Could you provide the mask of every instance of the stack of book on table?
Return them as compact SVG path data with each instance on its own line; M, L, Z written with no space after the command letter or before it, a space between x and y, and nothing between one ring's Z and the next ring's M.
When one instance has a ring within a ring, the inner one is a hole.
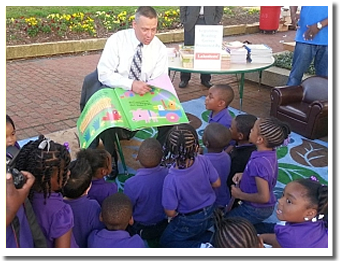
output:
M252 63L271 63L272 61L272 49L268 46L264 44L248 44L250 45L245 45L246 50L247 49L250 54L250 58Z
M222 70L229 69L230 67L231 62L231 58L230 53L226 52L226 50L222 50L221 55L221 68Z
M185 68L194 68L194 46L185 46L179 45L179 53L182 65ZM221 52L221 69L228 69L230 68L231 58L230 53L228 52L224 49L222 49ZM170 57L169 55L168 53L168 57Z
M247 56L248 52L245 48L243 43L239 41L236 41L232 42L225 42L222 44L225 49L230 55L230 62L233 63L246 63L247 61Z
M185 46L179 45L179 49L180 57L182 64L183 67L186 68L193 68L194 66L194 46Z

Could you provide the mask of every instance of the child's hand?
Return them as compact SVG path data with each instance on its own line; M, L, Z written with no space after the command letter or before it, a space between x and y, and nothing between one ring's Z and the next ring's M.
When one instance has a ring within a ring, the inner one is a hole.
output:
M227 153L230 153L234 147L233 145L229 145L224 151Z
M199 154L203 155L204 153L204 151L202 147L198 148L198 154Z
M241 181L243 173L236 173L232 179L232 181L236 184L237 184Z
M231 188L231 195L235 198L241 199L241 195L242 193L241 189L234 185L232 185Z

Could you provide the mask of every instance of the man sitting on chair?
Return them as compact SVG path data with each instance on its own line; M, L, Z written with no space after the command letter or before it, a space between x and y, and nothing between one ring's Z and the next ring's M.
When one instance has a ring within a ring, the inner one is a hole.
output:
M158 22L157 14L153 7L143 6L138 8L135 15L135 19L132 24L133 28L119 31L108 38L98 64L96 72L94 72L92 77L98 77L101 87L93 87L96 88L107 87L114 88L118 87L126 90L130 90L138 94L145 94L151 90L147 82L160 76L168 73L168 59L166 46L155 36ZM109 178L114 179L118 173L117 162L117 154L115 146L115 134L118 130L118 136L129 139L133 137L135 133L118 128L113 128L102 132L99 136L102 140L106 150L109 151L113 158L113 170ZM162 145L171 126L158 127L158 134L157 138ZM97 147L99 139L97 138L89 147ZM86 101L89 97L83 97L84 87L83 85L82 96Z

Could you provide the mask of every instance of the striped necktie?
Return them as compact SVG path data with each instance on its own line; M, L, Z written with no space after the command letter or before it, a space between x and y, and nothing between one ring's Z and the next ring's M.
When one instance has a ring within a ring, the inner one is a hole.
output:
M141 71L142 61L142 52L141 48L143 47L143 43L140 43L137 47L137 49L135 54L133 58L132 64L131 65L129 74L128 78L138 80L140 80Z

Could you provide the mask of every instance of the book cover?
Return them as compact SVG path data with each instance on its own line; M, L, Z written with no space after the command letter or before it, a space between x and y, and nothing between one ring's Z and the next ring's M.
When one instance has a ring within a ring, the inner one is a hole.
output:
M132 91L128 91L121 88L105 88L100 90L93 94L86 104L77 122L77 127L80 145L81 148L87 148L98 135L105 130L114 127L118 127L127 129L133 131L145 128L179 124L189 122L187 117L183 109L170 79L166 74L147 83L152 87L152 90L144 95L137 94Z

